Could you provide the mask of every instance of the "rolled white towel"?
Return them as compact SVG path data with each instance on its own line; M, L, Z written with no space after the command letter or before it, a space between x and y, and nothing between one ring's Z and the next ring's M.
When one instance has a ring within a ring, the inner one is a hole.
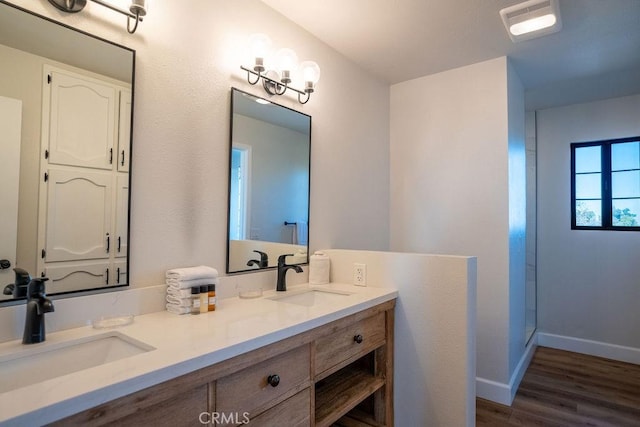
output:
M169 287L176 289L185 289L190 288L196 286L201 286L206 285L217 284L217 278L203 278L188 280L183 280L166 278L166 282Z
M183 289L177 288L171 286L167 286L167 295L171 295L178 298L190 298L191 296L191 290L188 288Z
M218 271L214 268L202 265L202 266L182 268L171 269L166 271L166 279L189 280L205 278L218 278Z
M172 304L167 303L166 306L167 311L172 313L181 315L182 314L186 314L190 313L190 308L188 307L183 307Z
M178 306L183 307L190 307L191 305L191 298L181 298L167 293L166 298L167 303Z

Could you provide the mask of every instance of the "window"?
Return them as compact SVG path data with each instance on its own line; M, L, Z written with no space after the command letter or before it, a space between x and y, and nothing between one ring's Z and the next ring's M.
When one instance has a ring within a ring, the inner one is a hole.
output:
M640 137L571 144L571 165L572 229L617 230L629 230L640 231Z

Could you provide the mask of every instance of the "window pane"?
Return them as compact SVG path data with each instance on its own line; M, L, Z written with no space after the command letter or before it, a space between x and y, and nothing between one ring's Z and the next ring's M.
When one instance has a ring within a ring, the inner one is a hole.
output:
M587 147L575 148L575 173L596 172L601 172L601 146L589 146Z
M640 167L640 142L630 142L628 143L616 143L611 145L611 151L612 171L620 170L639 169Z
M602 226L602 222L601 201L595 201L591 200L587 201L583 200L576 200L576 226Z
M612 197L615 198L640 197L640 171L628 171L624 172L612 172Z
M640 199L625 199L621 200L613 200L612 208L613 218L612 226L625 226L629 227L634 226L640 226L638 222L640 219L639 215L640 213Z
M595 173L593 174L588 174L576 175L575 179L576 187L576 199L597 199L601 198L601 173Z

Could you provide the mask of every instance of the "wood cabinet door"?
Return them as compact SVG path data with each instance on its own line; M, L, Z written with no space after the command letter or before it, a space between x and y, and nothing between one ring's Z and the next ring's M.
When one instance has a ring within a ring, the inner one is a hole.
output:
M49 141L49 163L54 164L106 169L112 169L112 163L117 153L113 152L116 132L116 87L82 75L60 70L49 70L50 102L44 105L43 114L48 115L49 123L48 135Z
M92 171L49 169L47 183L47 200L45 258L45 262L66 261L89 259L108 258L110 251L113 247L113 237L110 229L111 225L112 180L111 173Z

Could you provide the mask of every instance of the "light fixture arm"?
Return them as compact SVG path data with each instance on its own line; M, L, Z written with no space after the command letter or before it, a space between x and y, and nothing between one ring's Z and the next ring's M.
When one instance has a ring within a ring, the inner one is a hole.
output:
M306 104L309 100L312 89L300 90L269 77L263 73L255 71L243 66L240 66L241 69L247 72L247 80L250 84L255 85L262 79L263 81L263 86L266 92L272 95L283 95L288 90L292 90L298 94L298 101L302 104ZM257 76L255 81L251 80L251 75ZM304 100L302 100L302 96L307 96Z
M146 13L144 6L139 4L132 4L130 11L127 11L102 0L49 0L50 3L60 10L69 13L76 13L81 11L85 6L87 1L91 1L123 15L127 16L127 30L131 35L137 30L139 22L143 22L143 17ZM135 19L135 24L131 29L130 19Z

